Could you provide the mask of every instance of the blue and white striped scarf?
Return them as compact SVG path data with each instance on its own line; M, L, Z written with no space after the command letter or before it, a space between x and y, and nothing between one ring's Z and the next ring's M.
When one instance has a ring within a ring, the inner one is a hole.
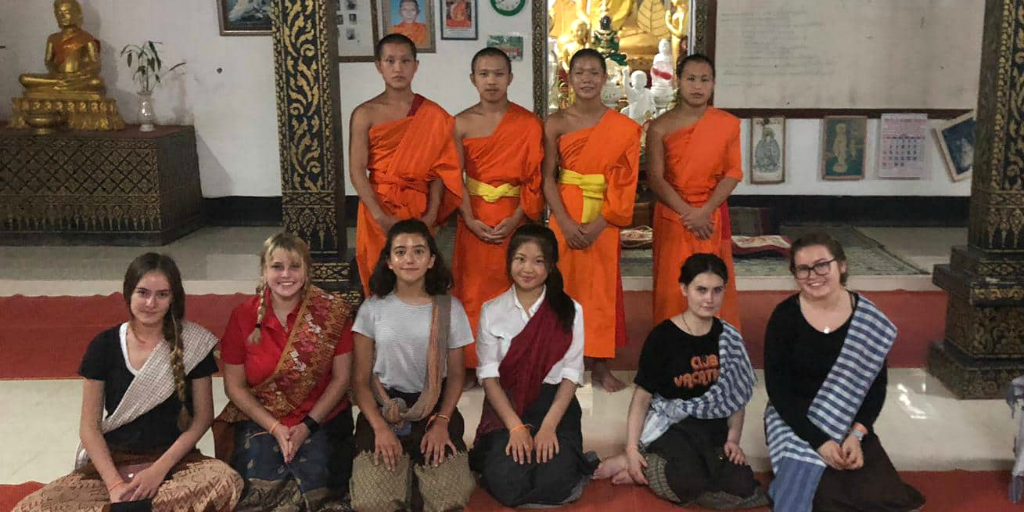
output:
M703 419L726 418L744 407L750 400L756 378L740 333L733 326L722 320L723 331L719 338L719 380L702 395L691 399L668 399L656 394L652 398L640 437L640 444L645 447L660 437L674 424L690 416Z
M811 422L839 444L843 442L867 392L879 373L897 334L896 326L867 298L860 296L850 327L838 357L810 406L807 415ZM808 442L798 437L769 402L764 417L769 454L775 478L769 489L776 510L787 512L811 512L816 488L827 465Z

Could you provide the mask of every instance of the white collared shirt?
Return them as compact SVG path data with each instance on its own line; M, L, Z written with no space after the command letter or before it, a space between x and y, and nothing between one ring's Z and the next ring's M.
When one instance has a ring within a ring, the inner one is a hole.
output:
M499 367L510 346L512 339L522 331L543 302L546 294L546 287L538 299L527 311L519 301L513 285L509 290L484 304L480 316L476 346L478 358L477 377L480 382L487 378L499 377ZM559 385L564 378L581 385L584 369L584 341L583 312L579 302L573 301L575 308L575 317L572 330L572 340L568 349L562 359L555 363L544 379L543 383Z

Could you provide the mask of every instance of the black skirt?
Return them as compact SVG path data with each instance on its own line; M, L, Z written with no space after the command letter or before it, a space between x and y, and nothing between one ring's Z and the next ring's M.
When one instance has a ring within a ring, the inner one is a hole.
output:
M582 410L578 400L574 396L556 428L556 435L559 445L559 452L554 458L543 464L537 463L534 453L532 463L519 464L504 452L509 440L509 431L503 428L487 433L479 438L470 452L470 468L480 474L480 485L505 506L514 507L530 504L539 505L560 505L574 500L582 490L583 485L596 468L597 458L587 458L583 451L581 424ZM543 384L539 395L521 417L523 423L539 427L553 404L559 385Z
M862 442L864 465L861 469L843 471L827 468L822 476L815 495L813 508L814 512L908 512L922 507L925 503L925 498L913 487L903 482L883 448L877 436L872 433L865 436Z

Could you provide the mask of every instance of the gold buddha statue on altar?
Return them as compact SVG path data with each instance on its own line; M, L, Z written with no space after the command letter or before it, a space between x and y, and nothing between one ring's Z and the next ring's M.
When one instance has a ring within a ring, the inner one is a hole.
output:
M53 7L56 20L60 30L47 38L44 59L47 73L27 73L20 75L19 80L24 89L24 97L13 99L14 116L10 124L12 128L34 127L51 129L60 125L65 125L72 129L87 130L116 130L124 127L124 122L119 113L115 100L106 98L104 81L100 75L101 67L100 53L101 43L81 27L83 19L81 5L75 0L55 0Z

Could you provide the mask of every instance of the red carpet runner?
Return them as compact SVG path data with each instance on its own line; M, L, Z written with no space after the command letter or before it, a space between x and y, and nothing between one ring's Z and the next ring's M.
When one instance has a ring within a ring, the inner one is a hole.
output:
M5 326L0 332L0 379L53 378L73 378L88 343L97 333L126 319L125 305L119 293L108 296L76 297L0 297L0 322ZM900 331L898 340L890 355L890 367L924 367L929 343L943 337L946 296L944 292L911 292L895 291L866 293L895 323ZM776 304L791 292L740 292L744 339L755 367L763 367L763 336L766 323ZM635 370L641 345L651 327L651 292L625 292L625 301L629 346L621 348L612 368L623 370ZM249 296L242 294L229 295L192 295L187 300L187 318L204 326L218 336L222 334L231 310Z
M1021 510L1006 499L1010 472L979 472L949 471L945 472L910 472L902 473L903 478L926 496L927 500L924 510L931 512L1009 512ZM684 512L690 510L700 510L679 507L659 499L645 487L625 486L613 486L606 480L590 483L579 502L556 509L567 512ZM0 485L0 512L9 512L17 502L41 486L36 483L26 483L19 485ZM516 510L502 507L485 492L477 489L465 511L472 512L503 512ZM768 509L750 509L760 512ZM763 481L766 475L759 475Z

